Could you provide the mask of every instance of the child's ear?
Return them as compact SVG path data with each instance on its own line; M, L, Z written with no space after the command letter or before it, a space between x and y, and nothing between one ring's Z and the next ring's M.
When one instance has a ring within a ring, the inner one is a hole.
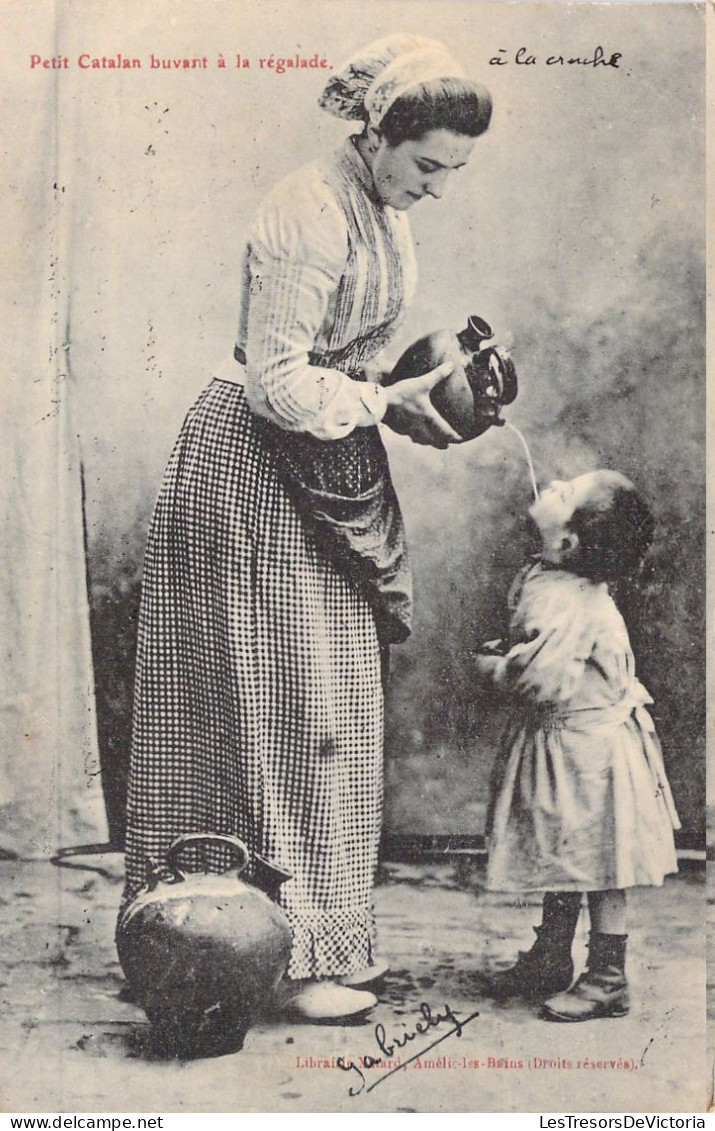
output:
M579 545L579 539L577 534L572 531L567 531L561 541L560 548L561 554L565 557L572 555L577 549Z

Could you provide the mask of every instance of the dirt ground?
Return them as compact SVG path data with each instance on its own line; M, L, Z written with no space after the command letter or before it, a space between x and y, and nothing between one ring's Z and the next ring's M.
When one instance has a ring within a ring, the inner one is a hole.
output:
M480 971L507 963L530 942L531 924L538 921L536 904L484 893L481 868L470 860L434 865L385 864L375 896L382 954L393 967L376 1011L362 1026L340 1027L263 1021L250 1030L242 1052L218 1058L187 1062L151 1059L147 1043L148 1026L141 1009L118 996L123 980L113 945L113 926L121 885L121 857L115 854L81 859L96 870L57 868L46 862L2 861L3 948L0 963L0 1105L5 1111L30 1113L315 1112L704 1112L709 1096L706 1046L705 981L706 886L704 869L689 866L659 889L639 889L632 896L628 967L634 998L630 1016L572 1025L549 1024L523 1003L495 1004L480 993ZM361 1065L360 1057L379 1056L375 1025L383 1025L385 1042L402 1043L401 1065L389 1075L384 1067L341 1070L337 1057ZM424 1016L423 1003L437 1023L412 1042L405 1040ZM578 950L583 961L587 923L579 924ZM459 1036L449 1020L438 1020L449 1011L463 1024Z

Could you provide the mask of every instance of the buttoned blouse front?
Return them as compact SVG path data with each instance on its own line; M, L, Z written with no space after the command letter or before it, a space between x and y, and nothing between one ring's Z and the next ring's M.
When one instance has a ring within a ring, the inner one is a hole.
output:
M251 409L289 431L307 431L322 439L338 439L358 427L375 425L385 412L384 394L378 385L352 378L385 347L393 335L415 290L416 266L408 216L384 204L376 196L370 172L350 137L332 161L309 164L283 180L268 196L249 229L242 264L238 352L245 357L245 390Z

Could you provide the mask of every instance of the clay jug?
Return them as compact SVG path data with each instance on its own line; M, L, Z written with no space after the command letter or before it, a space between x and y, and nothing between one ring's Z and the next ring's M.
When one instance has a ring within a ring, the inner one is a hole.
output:
M464 330L457 333L446 329L436 331L418 340L405 351L383 383L387 385L428 372L446 360L453 361L454 371L432 389L430 397L435 407L445 420L465 439L471 439L485 432L489 427L505 423L500 419L501 408L513 402L518 390L515 367L507 350L493 342L493 332L487 321L471 315Z
M169 847L164 868L153 863L146 885L121 914L117 932L117 948L120 962L137 1000L152 1024L154 1041L164 1054L184 1058L219 1055L239 1050L252 1020L272 994L285 971L291 951L291 932L286 916L272 898L289 875L258 857L254 857L254 883L247 883L239 877L251 859L244 843L231 835L195 833L181 836ZM238 870L219 874L180 871L178 858L187 847L207 843L227 845L238 858Z

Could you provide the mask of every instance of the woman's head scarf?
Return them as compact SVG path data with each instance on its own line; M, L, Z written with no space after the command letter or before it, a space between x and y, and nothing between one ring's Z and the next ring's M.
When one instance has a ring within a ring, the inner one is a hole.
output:
M393 103L411 89L435 79L464 77L464 70L440 42L422 36L397 34L381 39L365 47L349 59L328 81L318 101L319 106L335 116L352 120L368 120L373 126L378 126Z

